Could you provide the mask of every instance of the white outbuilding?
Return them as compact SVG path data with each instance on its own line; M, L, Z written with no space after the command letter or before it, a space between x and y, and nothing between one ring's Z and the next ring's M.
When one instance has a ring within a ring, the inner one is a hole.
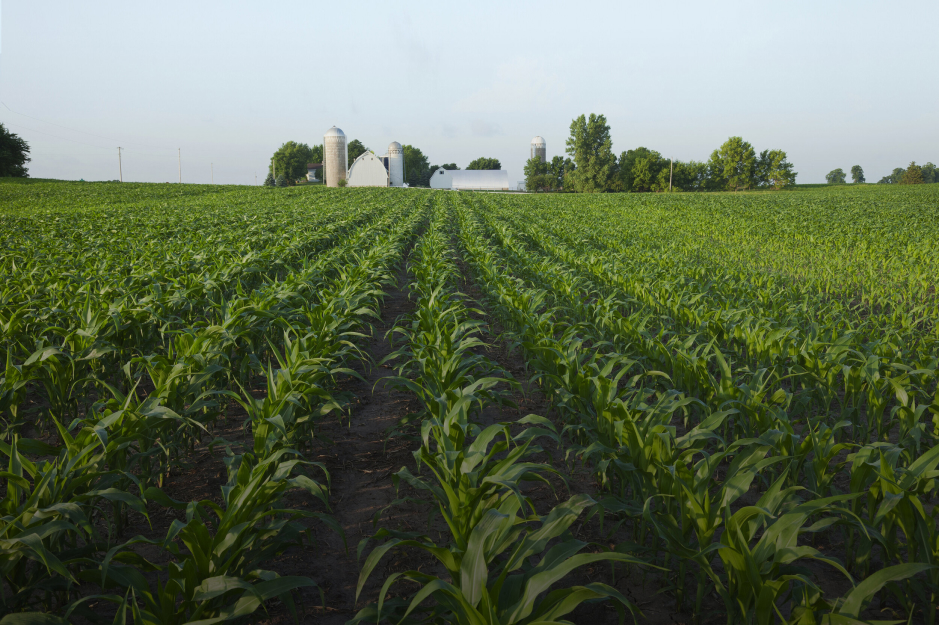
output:
M430 186L434 189L471 190L490 191L509 191L509 185L508 171L503 170L453 170L437 169L430 179Z
M347 187L385 187L390 186L390 175L383 158L378 157L372 151L366 151L359 156L353 163L349 170Z
M405 174L403 149L400 143L392 142L389 146L386 154L378 157L373 151L367 151L360 155L349 167L346 178L350 187L403 187Z

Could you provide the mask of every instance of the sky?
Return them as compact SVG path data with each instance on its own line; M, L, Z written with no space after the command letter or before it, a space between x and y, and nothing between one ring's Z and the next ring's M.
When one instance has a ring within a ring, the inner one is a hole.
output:
M286 140L317 144L333 124L381 155L392 140L419 147L433 164L454 162L462 169L476 157L497 157L513 182L521 179L533 136L545 137L548 156L563 155L572 120L582 114L605 114L616 154L642 145L679 160L704 160L730 136L742 136L757 149L785 149L801 183L822 183L830 170L861 164L870 183L911 162L939 162L939 34L939 4L936 0L740 2L534 2L478 0L471 2L179 2L1 0L0 9L0 121L31 144L30 176L42 178L106 180L119 178L118 145L124 181L177 182L181 160L182 182L248 184L264 181L271 155Z

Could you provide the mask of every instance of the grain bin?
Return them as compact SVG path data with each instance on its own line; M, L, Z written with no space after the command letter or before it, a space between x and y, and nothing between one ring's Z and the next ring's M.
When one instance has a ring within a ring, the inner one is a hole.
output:
M324 134L324 180L327 187L335 187L339 186L339 180L347 179L348 152L346 136L342 130L334 126Z
M531 140L531 149L530 158L539 157L542 162L546 162L546 144L545 139L540 136L537 136Z
M387 151L389 167L390 186L395 187L402 187L404 183L404 156L401 144L397 142L392 142L389 146Z

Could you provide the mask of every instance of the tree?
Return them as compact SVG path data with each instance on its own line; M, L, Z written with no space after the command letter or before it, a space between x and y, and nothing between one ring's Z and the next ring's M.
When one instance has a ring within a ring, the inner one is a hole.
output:
M906 170L900 182L902 184L923 184L924 180L921 168L913 160Z
M833 170L826 175L826 180L828 184L844 184L846 181L846 175L844 171L840 168Z
M851 169L851 174L853 183L857 184L866 182L862 167L859 165L854 165Z
M923 179L924 183L929 184L939 182L939 173L935 164L928 162L921 167Z
M555 191L566 190L565 185L565 179L576 168L570 158L566 158L556 155L552 159L548 166L548 174L551 188Z
M351 141L347 146L348 152L348 164L350 165L362 154L370 150L362 143L362 142L356 139Z
M710 175L713 181L712 186L732 190L751 187L755 183L756 163L756 156L752 145L740 138L735 136L730 138L718 149L713 152L709 163Z
M903 168L895 168L892 173L882 178L877 184L896 184L900 183L903 177L906 172Z
M429 182L429 162L426 156L422 153L420 149L410 145L402 145L405 165L405 173L406 181L409 186L428 186Z
M769 186L778 189L795 183L797 173L792 171L793 165L787 161L786 152L781 150L763 150L758 158L755 171L755 178L758 186Z
M604 192L612 190L615 182L616 168L616 158L612 150L612 141L610 135L610 128L604 115L591 114L587 117L582 115L572 121L570 128L571 134L566 143L566 151L573 160L575 169L567 175L575 192Z
M282 174L277 176L275 183L275 187L288 187L288 182L286 176Z
M656 151L643 147L639 147L622 153L619 160L618 172L622 190L638 192L658 190L658 183L659 175L662 169L668 170L668 162ZM668 186L666 178L665 186L666 190Z
M549 171L550 165L537 156L529 159L526 163L524 169L525 183L525 187L528 192L542 192L551 190L552 186Z
M313 163L322 163L324 159L324 148L323 144L312 145L311 149L310 162Z
M270 171L264 181L264 186L273 187L275 186L275 180L273 175Z
M690 191L701 191L705 189L707 181L708 169L707 163L695 161L684 162L680 161L674 161L672 169L672 182L673 190ZM663 169L662 176L668 173Z
M288 182L292 183L304 177L307 173L307 164L312 162L313 151L307 144L288 141L277 150L272 158L269 170L272 174L276 172L277 177L283 175Z
M499 160L495 158L480 157L474 160L467 166L466 170L501 170L501 164Z
M28 156L30 148L27 142L14 133L8 131L4 125L0 122L0 177L28 177L28 168L24 165L32 159Z

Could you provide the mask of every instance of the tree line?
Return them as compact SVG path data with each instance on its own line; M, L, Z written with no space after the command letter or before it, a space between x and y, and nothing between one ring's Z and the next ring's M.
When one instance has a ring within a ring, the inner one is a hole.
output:
M939 173L936 166L931 161L919 167L913 160L907 168L895 168L892 173L882 178L878 184L926 184L939 182ZM847 177L843 169L839 168L829 172L826 176L827 184L846 184ZM854 165L851 169L852 182L856 184L866 182L863 168L859 165Z
M708 161L682 161L666 158L659 152L642 146L622 152L618 158L613 151L610 128L604 115L589 114L580 116L572 121L566 145L567 158L556 156L545 162L536 157L528 160L524 171L527 190L535 192L549 191L592 192L646 192L734 190L757 188L781 188L794 183L797 175L783 150L764 150L758 154L751 144L740 137L731 137L721 146L713 151Z

